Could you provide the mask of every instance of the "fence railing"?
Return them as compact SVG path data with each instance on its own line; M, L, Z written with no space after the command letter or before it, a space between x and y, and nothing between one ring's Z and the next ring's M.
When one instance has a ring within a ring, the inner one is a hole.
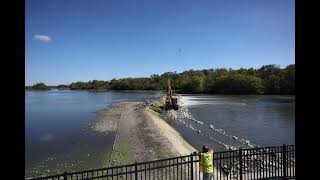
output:
M252 179L295 179L295 145L284 145L277 147L271 147L247 149L242 149L220 152L216 152L213 154L214 172L214 180L226 179L230 180L235 179L243 180ZM202 173L199 168L199 156L192 154L189 155L153 161L135 163L131 164L113 167L109 167L78 172L67 173L51 176L33 178L32 180L40 179L47 180L82 180L86 179L117 180L161 180L165 179L174 180L202 180Z

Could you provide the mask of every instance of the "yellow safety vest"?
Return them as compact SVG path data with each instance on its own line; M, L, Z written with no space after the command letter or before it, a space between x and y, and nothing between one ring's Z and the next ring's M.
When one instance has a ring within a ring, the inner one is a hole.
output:
M201 153L200 166L200 171L204 173L213 173L213 151L211 150L206 153Z

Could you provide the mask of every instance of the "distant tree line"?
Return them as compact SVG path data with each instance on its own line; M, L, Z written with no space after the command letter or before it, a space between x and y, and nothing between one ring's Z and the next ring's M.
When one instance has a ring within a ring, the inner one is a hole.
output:
M226 94L295 94L295 65L293 63L282 69L275 65L265 65L258 69L251 68L247 69L242 68L237 70L221 68L215 69L193 70L185 71L181 73L171 72L167 72L161 75L154 74L149 77L139 78L129 78L113 79L110 81L101 81L95 80L87 82L82 82L80 81L72 83L68 86L71 90L165 90L167 87L167 80L170 79L174 90L181 93L185 93Z
M39 83L37 83L32 86L26 86L25 89L32 90L48 90L51 88L49 87L43 83L41 82Z

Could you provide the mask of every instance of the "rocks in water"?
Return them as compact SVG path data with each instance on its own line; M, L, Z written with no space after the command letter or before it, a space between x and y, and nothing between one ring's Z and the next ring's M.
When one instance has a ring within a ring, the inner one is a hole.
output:
M248 145L250 148L254 148L254 146L252 144L248 144Z
M203 122L193 119L193 121L194 121L198 124L205 124Z
M232 139L237 140L238 140L238 137L237 136L233 136Z
M225 133L222 129L213 129L217 132L222 134L226 134Z
M230 146L230 149L233 150L237 150L239 148L233 147L235 146Z
M154 104L151 104L151 101L147 99L147 100L144 101L143 105L146 106L152 106Z
M195 131L196 131L196 129L190 125L190 128Z

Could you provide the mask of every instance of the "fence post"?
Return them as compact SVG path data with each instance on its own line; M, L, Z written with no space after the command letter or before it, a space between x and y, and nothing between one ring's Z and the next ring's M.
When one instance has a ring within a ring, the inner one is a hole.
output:
M68 173L66 172L64 172L63 177L64 180L67 180L67 177Z
M286 146L287 145L283 144L282 149L282 158L283 166L282 164L283 170L283 178L286 179L287 175L287 170L286 163L287 165L286 158Z
M138 180L138 169L137 162L133 163L135 164L135 180Z
M239 161L240 169L239 171L240 175L240 180L242 180L242 150L243 149L239 148Z
M194 176L193 167L193 155L191 152L191 180L193 180Z

